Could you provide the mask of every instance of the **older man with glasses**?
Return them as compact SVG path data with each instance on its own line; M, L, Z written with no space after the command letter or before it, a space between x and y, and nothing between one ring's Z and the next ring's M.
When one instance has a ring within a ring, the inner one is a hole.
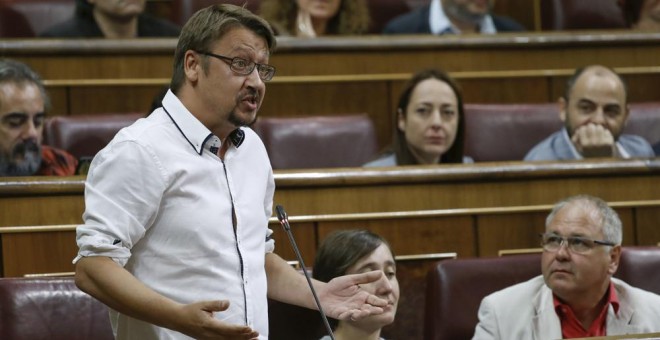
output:
M656 332L660 332L660 296L631 286L620 280L612 278L618 267L621 252L622 224L616 212L600 199L592 196L582 195L568 198L556 204L546 220L546 231L541 236L543 251L541 263L543 275L494 293L483 299L479 311L479 322L473 339L560 339Z

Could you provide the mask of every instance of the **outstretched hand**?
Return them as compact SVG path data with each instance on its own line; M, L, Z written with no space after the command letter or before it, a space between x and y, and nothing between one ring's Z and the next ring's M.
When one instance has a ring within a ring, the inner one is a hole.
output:
M181 325L177 330L196 339L243 339L250 340L257 339L260 334L249 327L241 325L235 325L223 322L213 317L214 312L218 312L226 310L229 306L229 302L224 299L219 301L203 301L181 306L183 307L179 314Z
M330 317L341 320L357 320L369 316L383 313L383 307L387 306L388 301L370 293L360 287L360 284L372 283L381 280L387 280L382 271L371 271L366 273L346 275L334 278L319 290L319 298L325 313Z

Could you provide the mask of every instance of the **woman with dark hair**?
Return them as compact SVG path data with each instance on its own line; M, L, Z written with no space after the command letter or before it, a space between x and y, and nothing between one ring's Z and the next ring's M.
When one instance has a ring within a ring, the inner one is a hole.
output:
M396 112L393 143L379 158L364 165L369 167L449 163L473 163L472 158L464 156L463 149L465 130L465 125L463 101L461 92L455 81L443 71L433 69L429 69L416 73L402 90Z
M72 18L54 26L41 33L39 37L86 38L125 38L148 37L178 37L181 28L167 21L144 14L146 0L117 1L113 0L76 0L76 9Z
M362 273L377 270L383 271L387 280L380 280L370 284L364 284L359 287L377 296L389 301L389 305L384 308L384 313L367 317L357 321L347 320L343 321L329 320L334 331L333 332L337 340L375 340L380 339L381 328L394 322L399 296L399 286L396 276L396 265L393 253L388 243L381 237L367 230L345 230L336 232L327 237L321 245L317 254L313 268L313 277L319 281L328 282L334 278L344 275ZM327 335L322 340L331 339Z
M277 34L304 37L313 37L327 35L350 35L366 33L369 27L369 14L366 0L263 0L260 6L260 15L270 23Z
M631 28L641 30L660 31L660 0L622 0L623 2L624 10L628 24Z

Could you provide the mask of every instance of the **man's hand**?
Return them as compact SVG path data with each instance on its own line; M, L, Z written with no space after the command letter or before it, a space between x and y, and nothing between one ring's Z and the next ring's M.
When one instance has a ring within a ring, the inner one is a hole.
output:
M341 320L357 320L372 315L383 313L383 307L387 306L388 301L369 293L358 285L375 282L381 280L385 280L384 284L390 285L382 271L372 271L366 273L341 276L333 279L322 287L319 291L319 298L325 313L330 317Z
M181 306L179 313L180 317L180 324L177 330L196 339L244 339L249 340L258 339L259 333L246 326L229 324L221 321L213 317L214 312L224 311L229 307L229 303L226 299L219 301L203 301Z
M599 157L616 157L615 141L613 136L610 131L601 125L593 124L587 124L576 129L571 139L576 149L584 158Z

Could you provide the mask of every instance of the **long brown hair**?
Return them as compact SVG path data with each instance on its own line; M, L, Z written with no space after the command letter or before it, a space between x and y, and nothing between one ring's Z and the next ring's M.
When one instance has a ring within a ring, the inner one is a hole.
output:
M342 0L337 14L328 23L326 34L331 35L341 35L364 34L369 30L370 18L366 0ZM260 6L259 12L260 16L267 20L280 35L295 35L296 31L296 21L298 10L298 6L296 0L263 0Z
M391 150L395 155L397 161L397 165L415 165L419 163L410 150L404 132L398 128L398 112L402 113L404 117L407 115L407 109L413 92L417 85L423 81L429 79L437 79L449 85L457 98L458 110L458 123L456 137L451 147L440 158L440 163L462 163L464 154L465 125L463 100L461 91L458 85L448 74L443 71L435 69L426 69L415 74L408 82L400 95L398 104L394 117L394 132Z

